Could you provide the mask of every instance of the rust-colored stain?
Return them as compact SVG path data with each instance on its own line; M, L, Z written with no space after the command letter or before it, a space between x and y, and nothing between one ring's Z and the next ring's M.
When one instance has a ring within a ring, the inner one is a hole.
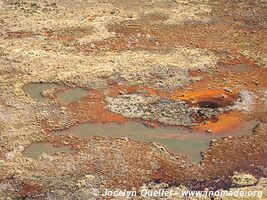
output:
M148 95L157 95L161 97L166 97L169 95L165 92L157 91L157 90L142 86L135 85L131 86L121 85L115 84L102 91L98 90L93 90L89 91L88 96L79 100L68 105L67 108L72 114L72 121L73 125L79 123L87 122L106 123L114 122L117 123L123 123L129 120L123 116L109 111L105 109L106 105L105 98L108 96L112 96L114 97L119 95L123 90L130 94L133 93L137 93L141 90L144 96Z
M216 89L213 89L209 90L197 90L184 92L184 91L179 90L174 93L174 95L172 95L171 99L176 100L182 100L193 103L196 102L212 101L223 102L232 100L233 102L236 98L238 90L234 90L230 93L224 90L219 89L215 90Z
M110 122L123 123L126 121L126 118L121 115L116 114L111 112L106 109L105 108L106 104L105 103L105 97L101 92L96 90L92 90L91 92L90 90L88 97L86 97L78 101L74 102L67 106L67 107L73 114L73 120L75 124L75 121L79 123L86 122L99 122L106 123Z
M39 185L35 184L23 183L25 184L22 184L21 188L18 193L18 196L19 194L20 198L25 199L28 197L30 197L32 195L38 195L42 193L42 189Z
M244 120L244 114L241 113L237 111L230 111L232 112L224 113L222 114L213 119L209 120L207 124L201 124L197 126L194 127L194 129L203 131L210 130L211 130L213 134L219 133L223 133L227 134L227 131L238 128L242 123Z
M234 90L230 93L224 90L223 90L217 89L219 90L198 90L185 92L181 91L176 91L174 95L172 95L171 99L176 100L181 100L185 101L191 105L194 106L215 108L224 107L231 105L238 97L238 90Z
M13 32L8 32L7 35L9 38L23 38L30 37L34 35L34 33L30 31L15 31Z

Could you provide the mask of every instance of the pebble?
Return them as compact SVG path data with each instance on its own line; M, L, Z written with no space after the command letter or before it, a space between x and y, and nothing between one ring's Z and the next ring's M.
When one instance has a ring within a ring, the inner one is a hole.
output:
M208 133L212 133L212 130L210 129L206 129L207 134Z
M223 89L227 92L232 93L232 90L228 88Z

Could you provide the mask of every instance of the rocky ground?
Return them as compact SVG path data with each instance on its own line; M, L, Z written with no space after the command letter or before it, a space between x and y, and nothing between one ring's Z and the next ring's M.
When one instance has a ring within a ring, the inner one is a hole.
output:
M147 1L135 0L124 1L112 0L55 0L0 0L0 195L0 199L97 199L92 193L92 188L137 190L146 187L151 190L162 187L171 190L238 190L266 190L267 100L267 43L267 2L262 0L201 0L151 0ZM189 163L184 161L184 155L174 154L158 144L136 141L126 138L98 137L83 138L52 133L84 122L99 123L123 123L134 120L155 128L159 126L185 126L194 130L203 130L209 134L215 134L220 131L226 132L249 120L256 120L258 124L254 129L252 135L237 137L228 136L212 141L209 148L202 153L202 161L198 163ZM72 145L73 152L41 156L38 160L23 156L24 149L33 142L48 142L57 146ZM43 95L50 101L37 101L23 91L23 86L32 82L58 84L62 88L44 91ZM78 87L88 90L88 96L65 106L60 104L54 97L59 91ZM175 199L184 199L180 195Z

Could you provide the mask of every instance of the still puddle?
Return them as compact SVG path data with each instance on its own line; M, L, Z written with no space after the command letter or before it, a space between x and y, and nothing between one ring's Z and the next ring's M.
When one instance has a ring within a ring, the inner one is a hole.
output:
M23 155L31 158L36 159L43 154L45 154L50 155L54 153L67 152L72 152L72 150L70 146L68 146L56 147L49 143L33 143L27 147L23 153Z
M60 132L64 134L69 134L81 137L88 137L97 135L100 136L125 137L140 141L155 142L163 146L170 151L179 154L183 154L187 156L187 161L198 162L201 160L201 156L200 152L208 148L210 141L213 139L219 138L223 136L230 135L225 133L219 134L206 134L199 132L191 130L193 129L181 128L167 127L149 128L140 123L132 122L121 125L117 124L92 124L88 123L80 124L69 129ZM248 130L246 126L247 131L238 132L238 134L234 133L235 136L240 135L247 135L252 133L253 126Z
M22 88L24 92L28 94L34 99L41 101L43 101L47 99L46 97L42 96L41 92L55 88L59 88L63 86L51 83L30 83L25 85ZM56 99L59 103L63 105L67 105L84 97L88 95L88 91L80 88L70 88L56 94Z
M56 84L52 83L31 83L24 85L22 88L24 92L28 94L34 99L41 101L41 100L45 100L46 98L40 94L44 91L47 90L49 90L55 88L59 88L60 86Z
M88 95L88 91L81 88L72 88L65 90L66 91L60 93L56 95L56 97L59 103L64 104L62 105L67 105L73 102L77 101L82 98L87 96Z

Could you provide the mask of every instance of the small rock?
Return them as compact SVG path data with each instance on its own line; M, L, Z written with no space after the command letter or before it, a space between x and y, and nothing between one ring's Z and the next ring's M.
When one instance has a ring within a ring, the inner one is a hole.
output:
M229 88L228 88L223 89L227 92L232 93L232 90Z
M121 91L118 93L121 95L127 94L128 91L125 89Z
M255 85L259 85L259 81L253 81L251 82L255 84Z
M162 146L154 142L153 141L154 146L158 148L163 151L166 151L166 149Z
M208 133L212 133L212 130L210 129L206 129L207 134Z
M130 14L126 17L130 18L133 18L133 15Z
M231 181L233 186L240 187L250 186L255 185L258 181L255 177L249 174L234 174L236 175L232 176Z
M146 121L145 120L144 125L150 128L155 128L156 127L155 123ZM150 114L150 113L149 112L149 114Z

